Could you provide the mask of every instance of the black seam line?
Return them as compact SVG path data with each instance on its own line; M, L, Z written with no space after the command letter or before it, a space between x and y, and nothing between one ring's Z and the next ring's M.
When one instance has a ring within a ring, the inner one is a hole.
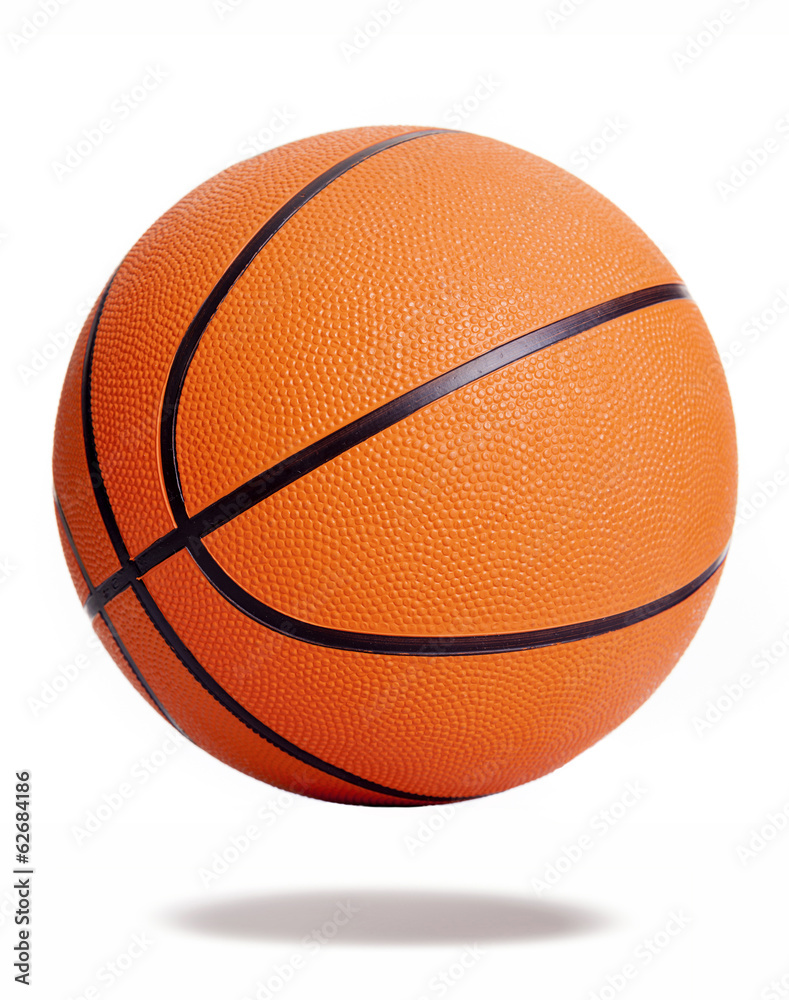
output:
M176 523L181 523L188 518L182 491L176 453L176 430L179 402L187 373L202 336L222 302L236 283L270 239L308 202L335 180L370 157L408 141L438 134L453 134L451 129L424 129L392 136L356 152L335 164L310 182L292 197L273 214L235 257L207 297L190 323L176 352L168 377L163 399L160 438L160 448L162 460L162 477L167 497Z
M67 541L85 582L91 594L95 591L89 574L78 551L71 531L57 493L53 489L53 496L55 507L57 517L62 527Z
M106 608L103 608L99 613L108 629L120 652L127 662L130 668L162 717L191 742L190 738L173 720L165 710L137 667L128 649L121 638L114 624L110 618Z
M229 712L252 731L286 754L322 772L356 786L384 795L424 804L457 802L465 799L458 798L421 795L392 788L363 778L327 762L292 743L263 723L232 697L199 662L168 621L143 581L137 580L132 585L133 591L149 618L164 640L195 680Z
M83 366L81 389L81 409L84 443L89 476L98 508L113 547L122 566L129 559L129 555L114 514L99 463L92 418L91 387L93 357L98 329L110 290L118 271L116 270L107 283L99 300L86 344Z
M97 307L86 345L83 366L81 389L81 406L82 426L86 460L93 492L103 524L121 565L129 561L129 554L118 526L102 474L97 452L92 416L91 386L93 354L100 321L111 287L118 272L117 268L105 287ZM134 674L160 714L181 733L180 728L171 717L153 691L134 661L102 605L97 611L101 616ZM72 542L72 548L78 558L76 547ZM95 597L94 589L89 600Z
M556 343L641 309L676 299L690 300L690 294L682 284L663 284L623 295L519 336L480 355L384 404L278 463L199 512L159 539L97 587L84 606L91 617L106 603L144 574L182 549L218 529L278 491L344 452L441 398L483 377Z
M580 641L623 629L660 614L689 598L719 570L726 557L727 549L706 569L692 581L669 594L641 606L597 619L542 629L500 634L459 636L405 636L346 631L312 624L291 617L264 604L237 584L221 567L200 542L190 545L189 550L201 571L220 594L249 618L282 635L313 645L358 652L391 655L432 656L484 655L515 652Z
M164 710L156 696L143 677L117 631L106 610L102 609L99 613L122 654L125 658L131 670L163 718L172 723L171 719ZM65 536L85 581L92 593L93 587L90 577L77 549L74 539L57 494L53 493L57 516L63 528Z

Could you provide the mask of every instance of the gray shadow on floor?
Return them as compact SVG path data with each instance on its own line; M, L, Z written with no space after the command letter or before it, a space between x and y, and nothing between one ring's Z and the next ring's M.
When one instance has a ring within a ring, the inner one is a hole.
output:
M430 945L492 942L519 942L568 937L597 931L613 924L609 915L572 905L507 895L433 891L351 890L339 889L313 892L261 894L216 902L185 906L166 915L168 922L180 929L207 936L260 941L299 941L315 932L338 945Z

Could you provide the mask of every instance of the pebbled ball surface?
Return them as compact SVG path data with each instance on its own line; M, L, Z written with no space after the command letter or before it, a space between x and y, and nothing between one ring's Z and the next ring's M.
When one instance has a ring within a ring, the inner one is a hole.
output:
M430 405L310 473L210 535L205 544L229 574L262 601L290 615L322 625L394 634L478 634L536 629L596 618L645 604L674 591L703 572L728 541L728 469L716 461L716 440L707 430L731 422L726 394L700 390L695 373L710 371L723 388L711 340L696 307L684 301L661 304L584 333L513 364ZM628 359L612 372L610 357ZM261 558L249 561L248 552L261 551Z
M203 538L207 550L238 585L275 611L321 627L398 636L486 635L563 626L637 608L689 584L722 554L731 535L736 491L736 448L732 412L720 362L699 310L689 299L647 307L557 343L437 400L320 466ZM193 355L178 402L176 453L187 512L193 516L270 467L390 400L509 340L627 293L681 280L642 230L604 197L556 166L513 147L468 133L441 132L400 143L359 162L300 207L262 248L217 307ZM454 656L393 656L317 646L281 635L248 617L221 595L183 548L142 575L142 583L180 642L231 699L302 754L301 758L250 729L195 676L131 587L109 601L93 625L132 683L199 746L247 774L303 794L355 804L410 805L397 791L431 801L492 793L538 777L567 762L629 716L665 678L695 633L720 578L718 572L689 598L647 620L595 638L516 652ZM197 311L237 254L274 213L319 175L350 155L412 128L376 126L301 140L238 164L201 185L157 221L131 250L114 276L96 329L88 393L100 473L123 543L133 559L172 530L175 523L163 482L159 438L165 388L176 351ZM84 445L81 377L95 309L76 345L63 389L55 437L54 484L79 560L60 527L70 571L81 600L121 566L97 505ZM337 769L362 778L362 786L337 776Z

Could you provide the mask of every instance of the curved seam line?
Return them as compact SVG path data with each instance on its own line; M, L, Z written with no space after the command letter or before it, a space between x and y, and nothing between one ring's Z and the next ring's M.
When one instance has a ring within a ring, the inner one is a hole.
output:
M53 496L56 512L56 517L60 521L65 536L85 582L91 594L95 591L89 574L76 547L71 530L69 526L59 498L56 491L53 490Z
M371 654L430 656L486 655L505 652L515 652L580 641L623 629L659 615L688 599L719 570L726 558L728 547L702 573L687 584L662 597L635 608L583 622L519 632L463 636L406 636L347 631L308 623L293 618L259 601L237 584L221 567L204 546L195 544L189 546L189 552L203 575L219 594L247 617L284 636L313 645Z
M101 470L92 419L92 406L91 391L93 356L99 326L111 287L118 272L119 267L109 279L100 298L87 340L83 362L81 389L81 409L83 436L89 477L97 505L109 537L121 564L129 561L129 554L115 517Z
M460 801L459 799L426 796L391 789L359 777L325 762L290 743L256 719L229 695L197 661L166 620L142 581L132 581L133 592L149 618L173 651L201 684L232 714L260 736L295 758L312 764L316 769L340 778L350 784L393 797L425 803ZM96 311L89 335L83 364L81 394L83 433L88 470L98 508L111 542L121 563L130 562L128 552L114 514L99 463L93 427L90 389L91 385L93 353L100 320L113 281L117 273L117 269L106 286ZM182 731L164 709L131 659L104 607L98 611L133 671L161 713L177 730ZM436 134L447 130L432 130L395 137L400 142L426 134ZM167 639L161 626L170 631L180 653ZM368 156L379 150L375 147L369 147ZM188 666L182 654L186 654L190 661ZM390 141L384 148L398 144ZM149 606L144 605L143 594L147 599ZM157 615L159 622L155 621L152 611ZM214 692L209 685L216 686Z
M131 586L141 606L162 638L194 679L224 708L239 721L256 734L284 753L324 773L353 785L385 795L423 803L444 803L464 801L468 797L460 798L425 795L398 790L361 777L323 760L287 740L253 715L230 695L200 663L162 612L143 580L137 580Z
M201 539L318 467L433 402L485 376L563 340L648 307L679 299L692 301L685 286L674 282L628 293L519 336L477 356L395 398L284 459L208 506L159 539L101 584L86 602L85 609L92 613L154 567L184 548L188 548L193 556L204 549ZM272 614L281 615L272 608Z
M100 299L88 337L83 362L81 389L81 409L83 440L88 473L97 507L109 539L121 564L130 558L113 511L100 466L93 427L91 391L93 355L100 321L111 287L120 267L109 279ZM183 732L161 703L130 654L102 604L91 616L100 615L105 622L119 650L158 711L177 731ZM72 547L76 557L76 547L72 541ZM95 597L95 589L90 597Z
M401 791L369 781L328 763L291 743L268 727L236 702L201 665L180 638L164 616L142 580L134 580L130 586L139 604L162 638L192 676L229 713L257 735L287 755L349 784L382 794L424 804L461 801L463 799L426 796ZM96 613L105 623L122 656L160 714L177 730L192 742L190 737L169 715L135 663L110 617L106 607L102 606ZM91 581L79 555L57 494L55 494L56 513L61 520L67 540L88 586L92 590ZM86 414L90 420L90 405L83 409L83 421Z
M151 700L154 706L164 718L181 731L172 721L163 708L161 704L134 661L116 629L105 608L101 608L98 613L106 625L120 652L126 660L130 669ZM56 514L62 525L65 536L80 570L89 589L93 592L93 587L89 575L76 547L71 530L56 492L54 496Z
M273 213L239 252L213 287L190 323L175 353L162 398L159 443L164 490L174 521L178 524L187 518L176 452L177 421L181 395L189 369L202 337L221 304L247 269L270 240L300 209L329 186L333 182L356 166L377 154L412 140L439 134L454 134L452 130L440 129L426 129L398 134L356 151L315 177Z

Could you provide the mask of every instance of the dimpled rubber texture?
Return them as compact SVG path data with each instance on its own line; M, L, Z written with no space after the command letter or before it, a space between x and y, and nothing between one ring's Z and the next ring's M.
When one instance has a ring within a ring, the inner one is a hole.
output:
M555 343L446 394L372 434L205 535L202 544L228 577L275 618L269 626L230 602L183 541L144 572L127 563L174 530L160 426L175 411L175 462L186 513L192 517L271 467L392 400L512 339L629 293L680 282L674 270L637 226L603 197L561 169L515 148L470 134L435 131L398 141L414 128L361 128L302 140L235 166L193 191L153 226L126 257L77 343L63 389L55 442L55 491L62 509L60 531L72 576L82 600L125 565L127 575L94 620L103 642L142 694L196 743L228 764L269 783L314 797L359 804L412 805L489 794L538 777L567 762L630 715L667 675L700 625L721 570L690 595L643 621L579 640L489 654L395 655L317 645L277 631L276 615L351 633L421 637L498 635L572 625L639 608L691 584L723 555L732 529L736 487L736 448L729 396L715 348L696 306L687 298L659 301ZM261 246L207 319L180 385L167 385L177 352L201 306L243 248L293 198L293 210ZM305 200L298 192L355 153L358 159ZM88 471L91 432L100 473ZM397 144L360 155L389 138Z
M75 543L75 547L92 582L102 581L119 567L119 559L111 543L97 506L87 463L81 411L81 391L84 359L87 341L97 313L98 303L88 317L74 348L63 386L56 424L53 457L53 473L55 492L62 509L62 515L57 518L61 536L67 524ZM87 584L69 546L64 546L75 587L83 598Z

